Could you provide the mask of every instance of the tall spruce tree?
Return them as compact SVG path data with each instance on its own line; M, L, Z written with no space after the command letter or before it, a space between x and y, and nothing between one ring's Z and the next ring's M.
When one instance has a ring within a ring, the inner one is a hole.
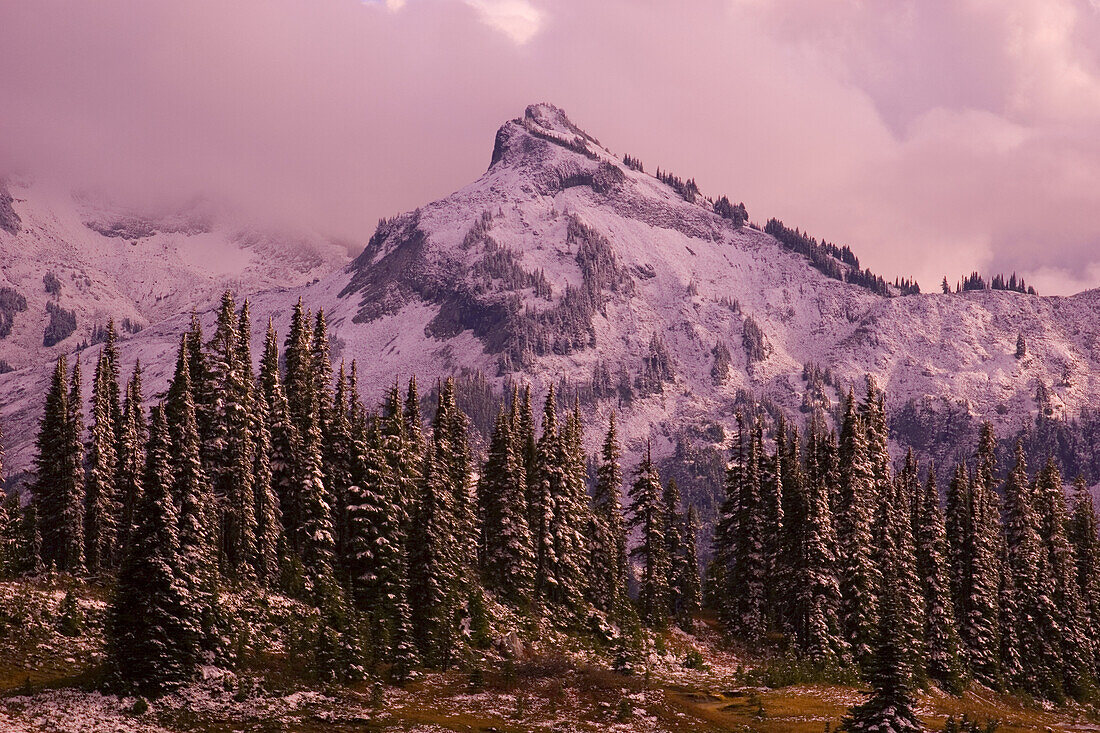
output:
M949 570L947 566L947 540L937 483L935 465L931 464L920 503L916 535L916 564L918 576L921 580L924 599L924 637L926 653L926 667L928 675L950 692L961 692L962 668L954 608L950 595Z
M120 507L116 489L117 456L116 451L117 432L115 426L116 408L111 402L118 396L118 386L114 379L114 369L104 349L100 354L94 374L92 401L92 422L87 454L87 473L84 503L84 535L86 568L91 575L110 571L115 567L120 513Z
M84 566L84 487L83 454L80 439L79 405L72 407L70 403L74 396L79 400L79 367L74 366L71 392L67 386L68 371L66 358L62 355L58 358L47 394L37 439L36 478L33 491L37 519L36 526L40 528L42 542L41 555L44 564L66 572L81 572Z
M246 301L239 317L232 294L227 290L223 295L218 313L214 335L209 345L209 386L214 397L211 412L210 457L209 473L220 508L220 564L228 577L235 580L251 578L253 574L252 561L255 556L255 504L253 466L256 457L252 431L252 378L251 363L243 363L248 356L248 339L241 343L242 331L248 332L248 305ZM246 326L241 328L241 316Z
M413 627L420 658L433 667L446 668L452 663L457 645L457 618L459 606L459 581L455 554L453 500L445 459L440 454L440 445L433 439L428 445L424 460L419 497L410 538L409 594Z
M680 618L681 599L679 593L686 552L684 545L684 534L681 492L674 478L670 478L664 487L663 498L666 521L666 548L668 556L668 611L671 617Z
M116 589L108 614L109 668L117 684L124 689L147 695L158 694L193 677L199 660L200 619L196 617L180 565L177 525L178 515L171 491L171 446L163 410L157 406L153 411L139 520L120 570Z
M535 563L533 542L527 522L526 489L526 471L515 451L516 444L511 434L511 421L502 407L496 421L487 458L479 483L479 510L482 520L480 544L483 548L483 571L487 588L515 603L524 604L530 600L534 590Z
M124 548L137 521L136 512L140 501L145 459L144 449L146 436L146 428L143 404L141 364L138 360L127 384L122 416L122 423L117 449L117 465L116 488L120 504L119 537L119 547Z
M591 570L590 596L594 605L604 612L617 615L626 608L628 572L625 529L623 525L621 489L623 478L620 462L621 452L618 440L615 413L609 415L608 429L603 443L592 500L591 559L589 565ZM516 445L522 447L525 441L517 440Z
M538 599L552 600L558 597L556 568L557 560L552 531L555 510L554 503L555 497L560 495L564 481L564 470L560 463L559 434L557 423L554 387L551 385L544 404L542 432L536 447L536 465L534 486L528 486L529 526L531 530L535 553L535 592Z
M914 712L912 650L909 646L909 633L910 609L906 608L907 600L904 585L896 571L904 566L904 561L899 555L899 549L894 543L897 529L892 527L880 533L879 548L882 563L879 578L877 631L874 638L874 654L868 669L872 693L866 702L853 708L843 724L843 729L852 733L867 731L884 732L924 731L924 727ZM889 527L897 518L897 512L889 501L880 503L875 523Z
M991 425L987 423L982 428L976 463L977 469L969 492L968 525L964 530L965 593L964 600L964 612L959 618L960 630L967 652L971 673L984 684L997 685L1001 676L999 654L999 612L998 593L1003 542L999 503L995 489L995 439Z
M832 668L844 664L850 656L839 620L839 612L841 601L836 542L824 473L812 465L804 472L801 468L799 435L792 429L787 451L789 490L788 517L785 556L790 564L793 582L791 587L790 620L799 649L812 662L823 668ZM817 462L817 452L807 449L806 462L810 464Z
M1068 524L1068 536L1072 546L1077 580L1084 607L1086 635L1093 641L1090 669L1094 679L1100 670L1100 539L1096 514L1091 494L1083 478L1079 476L1075 483L1073 508Z
M876 503L876 479L866 438L867 428L856 409L854 395L849 391L840 439L839 466L840 480L836 506L836 532L842 604L840 612L845 635L856 661L865 666L870 664L877 626L875 589L878 583L878 568L874 560L871 524L872 510Z
M638 532L639 542L631 551L630 555L640 561L642 568L642 576L639 581L638 605L641 619L650 627L663 627L667 621L668 573L669 564L666 541L666 516L659 473L652 459L651 448L647 443L646 452L636 471L635 480L629 492L631 502L629 528Z
M1057 631L1050 640L1052 661L1061 674L1056 690L1080 699L1089 693L1093 685L1091 664L1094 640L1087 635L1087 621L1085 607L1077 580L1073 551L1067 535L1066 494L1059 469L1053 458L1049 458L1036 481L1036 500L1040 522L1040 533L1045 550L1048 573L1044 590L1053 608Z
M766 564L762 534L765 518L761 494L760 449L752 431L745 430L739 422L737 435L745 437L744 460L740 471L726 474L741 475L735 517L735 541L733 554L729 569L729 590L734 602L731 629L737 634L748 639L757 639L764 633Z
M218 513L211 485L203 466L196 408L193 401L194 390L190 380L189 333L181 337L175 370L162 410L166 433L158 438L167 441L171 497L178 512L177 527L177 570L179 578L186 588L189 606L198 620L202 646L212 651L220 642L216 621L218 615L216 554Z
M260 364L259 385L266 404L265 423L270 439L270 458L271 484L274 496L278 502L284 533L285 544L296 554L301 552L302 540L302 477L304 473L303 447L301 437L290 414L279 366L280 356L274 324L269 320L266 333L264 349Z
M560 483L551 484L558 489L552 496L553 506L550 528L554 550L552 572L556 580L553 599L564 607L576 612L587 595L587 574L588 546L583 534L588 525L587 467L583 449L583 432L578 408L569 414L559 435L557 465L560 472Z
M699 517L694 505L690 505L683 519L683 529L684 533L682 538L683 556L677 581L680 602L677 611L677 624L688 633L694 633L695 616L700 612L702 603L702 592L699 573L699 561L697 545L697 538L701 528Z

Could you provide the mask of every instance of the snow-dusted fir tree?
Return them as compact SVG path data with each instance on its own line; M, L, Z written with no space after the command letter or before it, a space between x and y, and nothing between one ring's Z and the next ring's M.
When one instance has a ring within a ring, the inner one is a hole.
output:
M511 434L511 420L502 407L495 423L487 458L479 483L479 511L482 523L480 544L483 549L483 574L487 588L515 603L524 604L530 600L534 589L535 564L533 543L527 521L526 490L526 471L515 451L516 444Z
M280 356L274 324L269 320L260 364L259 385L266 403L266 427L270 437L270 456L271 484L274 496L278 501L284 532L284 543L295 553L301 552L302 498L303 448L300 435L291 417L279 368Z
M971 673L984 684L996 685L1000 676L998 626L998 592L1003 542L999 503L995 489L995 438L991 425L987 423L982 428L974 478L968 493L969 505L966 512L970 524L963 529L964 579L964 613L959 616L960 631L966 650Z
M127 384L117 448L117 466L116 487L120 504L119 548L127 546L130 534L136 523L136 510L140 500L145 458L144 449L146 434L145 416L143 406L141 365L138 361Z
M271 587L276 585L280 576L280 548L283 544L281 514L278 497L273 484L273 474L271 466L272 444L270 426L270 411L264 391L258 388L254 391L252 432L255 448L254 464L255 534L255 554L252 564L257 580L262 584Z
M84 569L84 486L83 453L81 442L82 422L79 418L80 406L71 406L70 401L75 396L79 404L79 364L74 366L71 392L67 386L68 371L66 358L63 354L58 358L46 397L44 410L37 439L36 478L33 490L36 513L42 539L42 559L45 564L63 571L78 572Z
M782 541L784 527L783 492L783 462L780 447L786 439L786 421L781 417L777 422L775 437L777 448L773 455L768 455L764 448L762 423L758 422L756 439L761 458L761 496L764 523L762 535L766 577L770 578L765 588L765 600L766 622L776 629L781 625L782 589L783 569L781 563Z
M760 446L755 439L753 430L746 430L739 421L737 434L745 439L744 462L739 472L728 472L727 476L741 475L735 515L734 547L728 571L728 587L733 599L733 612L730 618L732 632L746 639L757 639L764 633L766 564L762 534L765 520L764 508L761 498Z
M1015 463L1005 482L1005 523L1007 572L1011 573L1012 589L1010 596L1019 616L1004 620L1017 622L1011 629L1018 645L1016 649L1005 649L1002 658L1009 683L1035 693L1046 692L1043 688L1051 683L1048 655L1043 651L1048 642L1041 637L1049 631L1054 619L1050 617L1048 600L1043 598L1047 567L1041 542L1039 517L1035 509L1033 491L1029 480L1022 442L1016 442ZM1009 624L1005 624L1005 631L1009 631Z
M915 542L912 519L911 487L917 483L917 468L915 462L907 464L906 468L896 477L892 491L887 497L890 523L879 527L879 538L884 531L892 532L893 555L889 556L882 549L881 538L877 550L879 567L888 560L894 564L891 569L892 581L902 599L902 607L905 613L901 627L901 645L909 657L910 668L914 676L914 683L923 680L925 666L924 621L926 613L920 579L917 572Z
M1035 499L1040 522L1040 533L1047 558L1046 563L1048 570L1044 591L1053 607L1057 629L1051 651L1052 660L1060 668L1061 676L1056 694L1061 692L1079 698L1087 694L1093 683L1092 664L1094 639L1088 636L1086 611L1077 579L1073 551L1067 535L1066 494L1059 469L1050 457L1037 478Z
M333 385L334 372L331 360L328 326L323 309L319 308L315 316L313 332L310 342L310 352L311 381L316 394L317 404L317 418L324 434L333 407L331 390Z
M457 566L452 498L447 467L436 441L431 440L425 453L420 495L416 505L409 545L409 595L414 633L420 657L431 666L446 668L452 663L457 643L457 616L459 605L459 579L456 572Z
M844 632L856 661L862 665L870 664L872 644L876 631L876 593L878 570L873 556L872 513L875 504L876 480L866 437L868 431L856 409L854 395L849 391L839 445L840 477L835 520L842 603L841 616Z
M843 729L850 733L877 732L901 733L926 730L914 712L912 650L909 646L910 636L908 629L912 609L906 607L907 600L904 586L896 571L904 566L905 562L894 543L897 532L895 527L889 527L897 520L897 513L890 502L881 502L876 518L876 523L890 528L880 533L878 549L882 562L877 591L878 599L877 629L873 641L874 652L868 667L868 678L872 688L871 696L866 702L853 708L843 723Z
M177 525L178 515L171 491L171 445L163 409L153 408L139 521L119 572L117 585L108 614L108 667L116 684L123 689L147 695L160 693L192 677L199 661L200 621L195 615L180 565Z
M695 616L702 608L702 592L699 573L699 562L697 540L701 527L700 521L695 506L691 504L683 518L683 535L682 539L683 557L677 582L680 602L677 611L677 623L684 631L693 632Z
M674 478L670 478L666 484L663 494L666 522L666 550L668 554L668 611L671 617L679 618L681 601L679 593L685 558L682 498L679 488Z
M564 473L560 461L560 436L558 430L554 389L552 384L544 404L542 431L536 447L536 465L534 486L528 485L529 527L531 531L535 554L535 596L541 600L552 600L557 597L557 576L555 572L557 565L552 530L554 518L554 498L560 495L564 481Z
M1091 669L1094 679L1100 669L1100 540L1095 509L1091 494L1083 478L1079 476L1075 483L1073 507L1067 528L1068 536L1072 546L1077 580L1083 601L1087 637L1093 641L1092 650Z
M231 579L251 578L253 573L251 563L255 556L255 504L253 466L255 459L255 448L252 433L252 392L253 380L249 353L247 343L241 344L241 335L248 332L249 310L245 301L239 317L231 292L227 291L223 295L217 317L214 335L209 345L210 388L213 395L209 452L211 459L208 471L221 508L220 527L221 537L220 560L224 573Z
M575 409L568 416L559 436L557 461L562 481L556 485L558 490L553 496L553 511L550 527L554 549L553 573L556 579L555 592L550 597L567 609L577 610L587 595L587 577L588 545L583 533L588 526L587 468L583 448L583 436L579 410Z
M169 387L163 409L169 452L170 488L174 504L178 511L178 573L187 590L187 600L194 616L200 618L204 644L210 649L216 644L217 631L214 627L217 610L217 569L216 565L217 523L217 510L211 486L202 464L200 440L192 386L190 380L189 335L185 334L181 339L175 372Z
M808 469L804 473L801 467L799 437L796 430L792 430L787 453L789 466L786 472L788 495L784 556L789 559L792 579L790 606L790 619L799 648L805 656L820 667L837 667L848 659L848 649L839 620L841 597L838 571L837 550L827 487L824 481L824 473L816 467L817 453L813 448L815 430L811 429L811 439L806 458Z
M629 528L637 532L639 542L629 554L641 562L642 574L639 580L638 606L641 619L651 627L661 627L667 622L668 572L669 562L666 541L666 516L659 473L652 459L651 448L647 443L646 451L635 473L635 480L629 492L630 504Z
M627 581L628 573L625 530L623 525L621 489L623 478L620 462L621 452L618 440L615 413L611 412L608 429L603 442L592 499L590 544L592 551L589 565L591 569L590 598L597 608L607 613L615 614L623 609L627 600ZM523 446L523 441L513 441L519 446Z
M402 512L397 500L397 483L386 457L383 437L377 423L362 423L353 436L352 484L348 487L347 530L347 573L349 592L357 607L372 614L376 644L388 654L391 646L395 641L401 611L398 607L399 594L407 594L406 565L402 532ZM407 600L404 614L408 615Z
M719 585L716 591L719 617L727 628L733 628L737 622L736 600L739 593L733 586L737 544L739 542L741 514L739 510L746 462L746 441L744 417L739 411L736 416L736 432L730 448L729 461L725 470L724 499L720 506L712 540L713 564L714 573L709 582Z
M348 526L349 488L353 481L352 477L354 457L354 450L349 402L349 386L345 364L341 361L327 417L324 423L324 457L326 478L330 499L333 503L333 521L335 530L338 576L344 579L348 578L349 540Z
M111 401L118 396L118 383L113 383L113 368L104 348L101 352L94 372L90 437L88 444L84 521L85 561L88 573L95 574L112 571L116 562L120 508L116 489L117 457L117 434L115 426L116 413Z
M918 576L921 580L924 600L924 634L927 674L950 692L961 691L962 671L958 635L949 586L949 573L946 560L947 542L937 483L935 465L931 464L920 503L916 533L916 564Z
M284 345L285 363L284 392L287 400L289 416L297 432L304 440L317 418L317 404L313 381L314 369L313 364L312 335L310 327L310 317L300 297L293 310L290 325Z

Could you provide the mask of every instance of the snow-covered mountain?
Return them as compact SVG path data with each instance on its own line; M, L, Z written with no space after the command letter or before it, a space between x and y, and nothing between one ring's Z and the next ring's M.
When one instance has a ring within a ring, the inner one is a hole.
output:
M46 185L0 181L0 359L12 368L39 366L57 352L70 351L85 342L93 342L110 317L132 333L174 314L205 306L227 287L246 292L277 286L298 286L328 274L347 262L347 247L318 237L286 236L236 223L228 214L203 201L166 214L124 210L96 198L59 193Z
M681 191L629 164L550 105L540 104L499 128L489 168L478 180L445 198L382 223L358 259L310 284L251 293L256 326L271 315L283 334L296 299L328 314L336 359L357 359L365 398L372 403L395 378L479 372L498 385L512 378L540 388L565 380L589 402L589 439L593 447L609 410L619 410L629 450L650 438L657 453L669 456L681 438L715 445L732 424L736 406L750 394L795 414L814 405L830 408L869 372L887 392L896 438L941 454L948 434L969 441L979 420L990 419L1005 436L1034 421L1041 384L1044 410L1074 418L1094 402L1100 380L1100 291L1055 298L994 291L885 297L834 276L853 267L840 259L816 267L768 234L716 214L713 201L680 185ZM126 340L123 358L149 364L150 393L164 386L178 334L195 299L161 302L181 289L172 278L196 277L181 241L246 258L256 251L223 235L159 229L149 238L105 237L78 219L56 221L18 203L24 233L0 233L0 245L18 241L44 248L52 259L34 268L29 258L4 272L39 310L47 300L40 281L45 269L57 269L65 292L84 295L73 275L92 272L102 300L80 300L87 324L97 309L153 322L153 314L177 313ZM9 426L10 463L28 465L45 353L29 347L21 366L36 360L32 369L0 377L0 411ZM294 271L305 281L334 260L319 256L314 267L284 267L279 276L240 266L232 269L256 274L235 284L241 294L257 291ZM135 283L121 254L134 247L152 248L175 258ZM16 344L30 344L30 318L16 315ZM209 273L205 299L225 283ZM1019 335L1024 334L1027 354L1016 356Z

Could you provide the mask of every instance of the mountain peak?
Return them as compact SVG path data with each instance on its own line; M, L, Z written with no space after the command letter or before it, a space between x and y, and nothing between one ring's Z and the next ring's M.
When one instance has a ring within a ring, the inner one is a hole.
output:
M500 162L521 162L534 154L539 161L544 160L546 156L539 154L545 147L535 142L551 143L594 160L610 155L597 139L571 121L564 110L550 103L543 102L529 105L522 116L506 122L497 132L490 169Z

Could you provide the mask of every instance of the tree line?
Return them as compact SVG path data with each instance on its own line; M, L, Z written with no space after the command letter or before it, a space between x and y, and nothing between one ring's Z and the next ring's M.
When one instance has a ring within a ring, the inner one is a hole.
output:
M489 599L567 626L599 627L609 643L623 643L619 629L677 621L687 629L702 600L695 541L699 528L693 508L684 510L674 481L664 485L647 450L623 512L621 453L613 416L591 482L579 405L561 415L553 386L545 398L538 431L530 388L515 389L500 406L482 461L472 443L469 420L456 404L453 380L439 382L434 417L425 424L417 382L391 386L377 411L360 402L356 365L333 367L323 310L314 315L298 302L281 353L275 328L269 321L258 373L253 372L250 311L225 293L209 339L196 318L181 339L169 389L146 411L140 363L122 386L114 324L97 357L86 426L80 364L59 357L45 400L37 443L36 474L28 507L9 502L1 516L5 570L10 574L56 571L96 577L114 589L108 615L108 677L119 688L153 695L191 678L201 663L229 659L219 593L226 588L270 588L301 598L320 610L313 660L319 677L344 681L360 679L371 666L385 666L395 681L407 680L419 667L441 669L460 663L471 646L485 645ZM631 556L646 567L644 590L636 605L628 591ZM628 531L641 529L645 542L630 548Z
M910 451L896 476L889 455L884 395L869 377L865 398L859 403L849 391L839 435L814 415L802 435L780 418L770 449L760 422L739 417L706 586L706 596L733 635L757 643L780 637L796 656L828 676L860 671L876 691L866 705L853 711L848 730L904 730L917 722L912 710L912 691L931 680L948 691L960 692L969 681L1056 701L1091 697L1100 667L1100 549L1092 497L1080 479L1069 508L1061 475L1053 458L1035 474L1029 473L1021 443L1005 480L999 482L994 431L985 423L972 461L954 466L942 498L934 464L922 473Z

